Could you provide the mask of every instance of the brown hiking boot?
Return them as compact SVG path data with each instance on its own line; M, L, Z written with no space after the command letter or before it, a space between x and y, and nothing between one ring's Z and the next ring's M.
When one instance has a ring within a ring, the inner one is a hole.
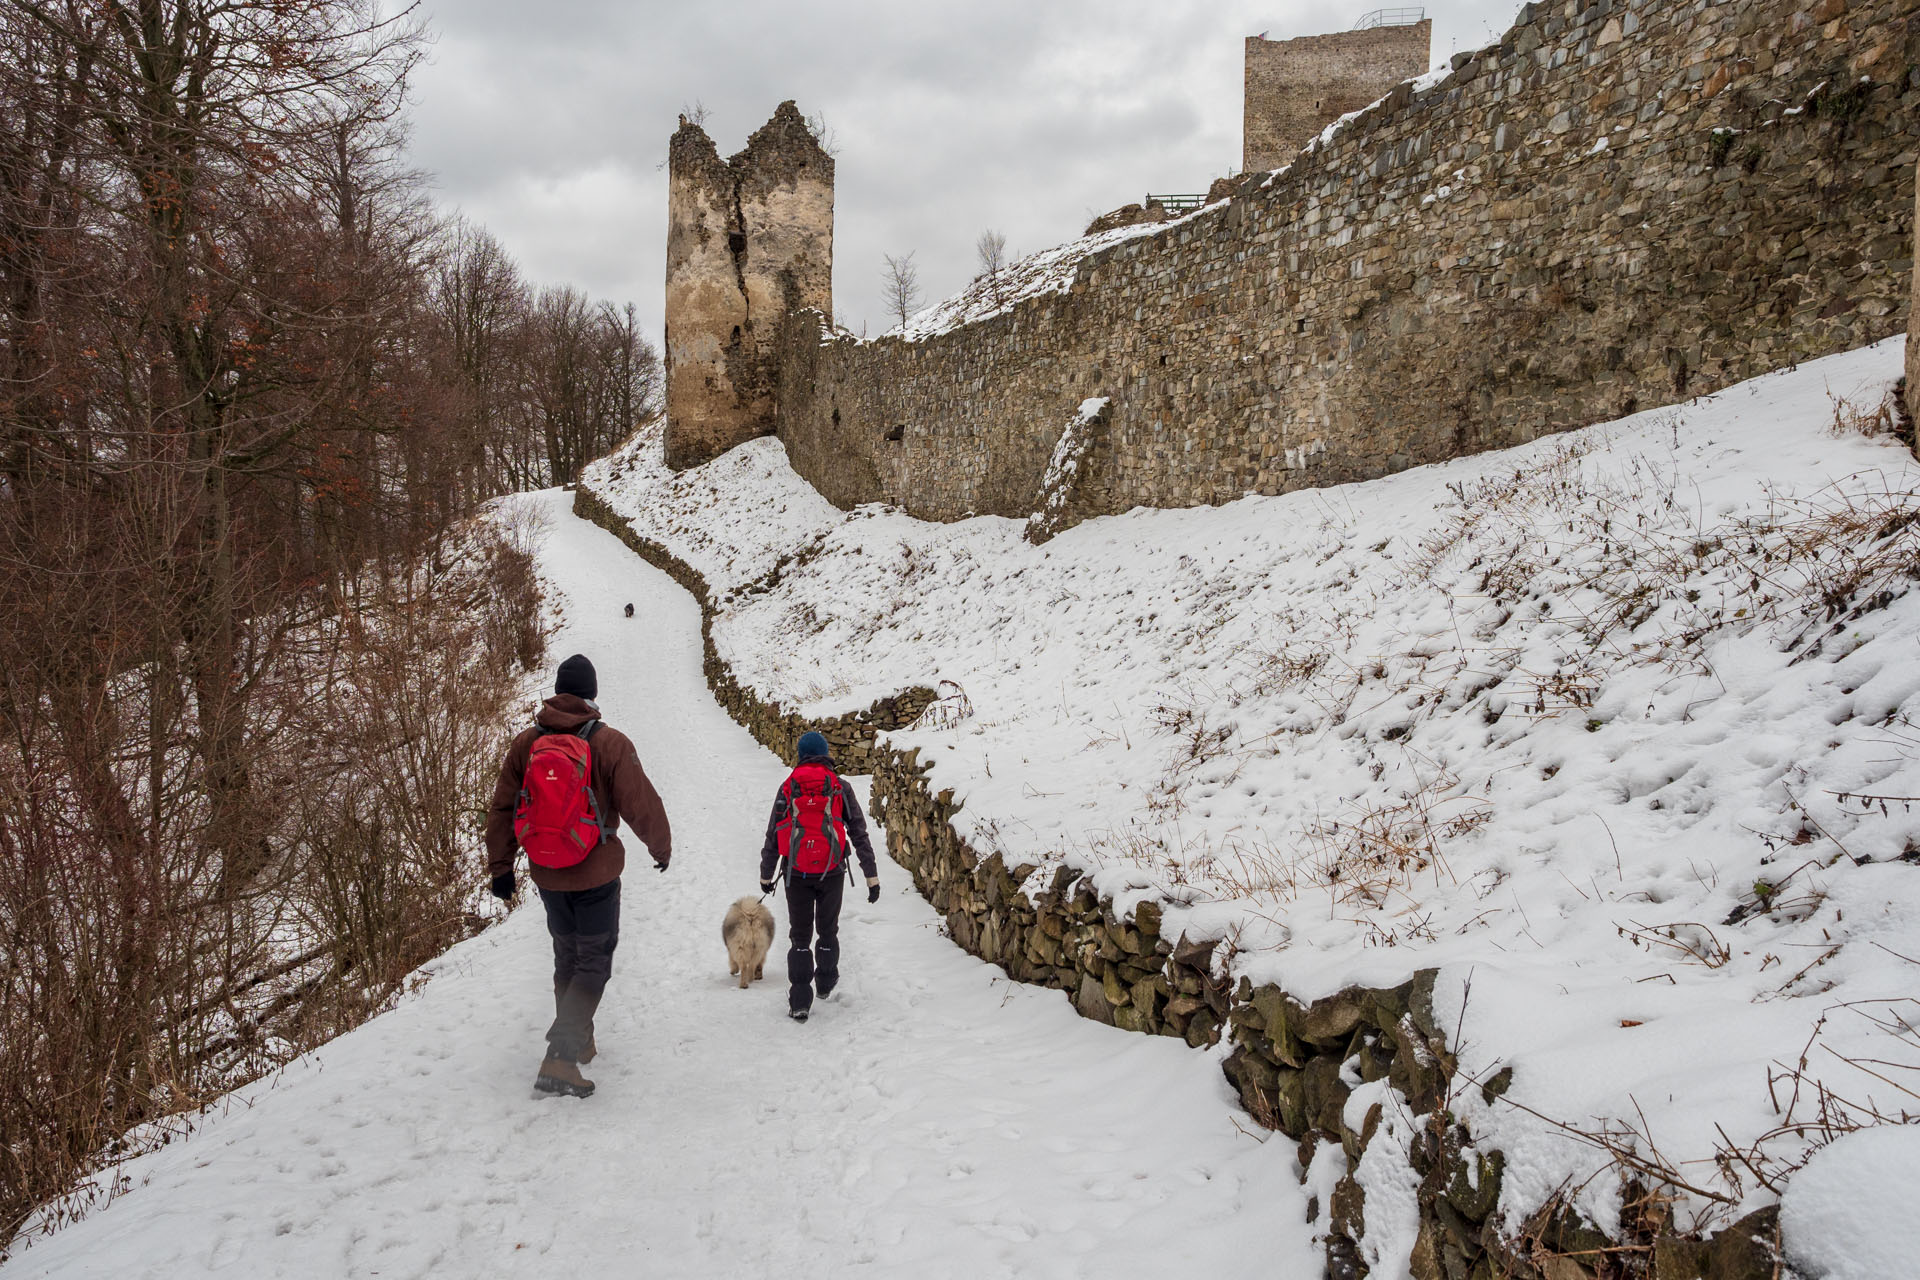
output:
M541 1064L534 1087L536 1094L547 1096L567 1096L585 1098L594 1092L595 1084L582 1076L576 1063L548 1056Z

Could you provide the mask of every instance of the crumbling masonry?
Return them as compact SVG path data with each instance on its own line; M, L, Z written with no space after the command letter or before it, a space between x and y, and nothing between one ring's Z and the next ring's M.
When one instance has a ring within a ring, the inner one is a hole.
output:
M704 129L683 117L669 147L669 221L665 302L667 464L676 469L698 465L748 440L776 431L779 335L784 317L803 308L832 314L831 280L834 166L792 101L784 102L741 152L724 162Z

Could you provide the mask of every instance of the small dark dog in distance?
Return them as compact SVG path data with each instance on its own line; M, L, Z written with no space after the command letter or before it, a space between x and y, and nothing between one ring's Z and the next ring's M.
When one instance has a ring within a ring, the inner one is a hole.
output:
M634 606L631 602L625 605L625 616L629 618L634 617Z

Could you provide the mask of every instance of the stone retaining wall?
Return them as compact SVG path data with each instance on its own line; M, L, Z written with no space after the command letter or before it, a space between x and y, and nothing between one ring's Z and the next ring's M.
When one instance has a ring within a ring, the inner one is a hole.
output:
M1248 174L1229 199L1157 233L1105 248L1082 260L1071 286L923 341L825 336L815 316L789 316L783 336L777 428L800 474L836 504L889 501L924 519L1029 515L1062 424L1085 397L1110 396L1113 419L1080 506L1092 513L1193 505L1363 479L1683 400L1752 376L1902 332L1909 304L1916 148L1920 146L1920 0L1562 0L1527 6L1497 46L1461 56L1438 84L1401 83L1377 106L1275 175Z
M906 726L934 699L934 691L918 687L847 716L812 722L755 695L736 680L711 643L714 603L704 577L659 544L640 536L584 484L576 489L574 513L606 529L690 591L701 604L705 675L716 699L762 743L789 761L798 735L812 728L826 735L844 772L872 775L872 816L886 832L888 851L939 913L953 942L1017 980L1062 989L1081 1015L1127 1031L1180 1038L1197 1049L1231 1041L1223 1070L1254 1121L1297 1140L1303 1170L1323 1146L1338 1146L1347 1166L1327 1205L1311 1208L1326 1219L1327 1280L1364 1277L1365 1194L1351 1172L1381 1131L1382 1107L1375 1103L1355 1127L1346 1118L1350 1075L1365 1083L1387 1079L1421 1120L1407 1157L1419 1176L1420 1233L1411 1258L1415 1280L1583 1280L1630 1275L1655 1280L1776 1280L1778 1214L1767 1209L1704 1241L1658 1231L1622 1245L1553 1205L1515 1233L1496 1216L1503 1165L1499 1151L1479 1152L1447 1106L1456 1088L1477 1086L1490 1100L1506 1088L1508 1072L1478 1086L1462 1080L1431 1004L1436 970L1422 970L1392 989L1351 988L1306 1004L1274 985L1228 987L1218 941L1164 937L1160 903L1143 901L1124 919L1078 870L1060 866L1032 898L1026 887L1039 868L976 852L951 824L960 807L951 790L932 790L917 748L903 751L876 743L878 731Z

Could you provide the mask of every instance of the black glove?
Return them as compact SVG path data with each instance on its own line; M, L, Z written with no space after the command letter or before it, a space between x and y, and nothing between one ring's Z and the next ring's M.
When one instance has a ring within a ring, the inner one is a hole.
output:
M868 903L877 903L880 893L880 886L876 883L871 883L868 887Z
M503 901L511 900L516 890L516 878L513 870L509 870L491 878L490 892L497 898Z
M667 860L662 859L655 862L656 870L662 873L666 872L669 864Z
M775 885L775 881L768 879L763 879L759 881L763 896L771 893Z

